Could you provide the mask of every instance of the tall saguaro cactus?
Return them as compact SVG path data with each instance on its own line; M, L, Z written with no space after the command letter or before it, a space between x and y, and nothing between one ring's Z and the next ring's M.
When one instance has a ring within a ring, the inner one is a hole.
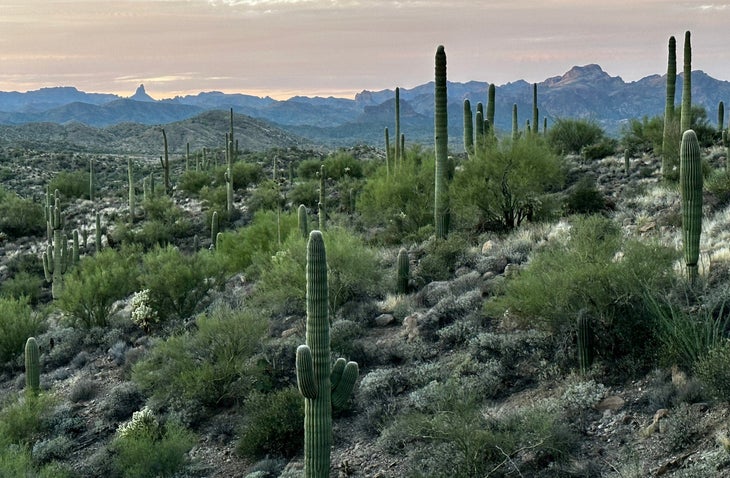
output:
M682 104L680 130L682 134L686 131L691 128L691 107L692 103L691 98L691 53L690 32L686 30L684 44L683 73Z
M163 171L164 184L165 192L168 196L171 192L170 177L170 168L168 147L168 143L166 133L164 128L162 129L163 141L163 155L160 159L161 164Z
M89 198L92 203L95 199L95 182L94 165L94 161L92 157L89 161Z
M486 119L491 127L492 134L494 134L495 116L495 102L496 88L494 84L490 84L488 90L488 98L486 112Z
M448 131L447 108L447 90L446 57L444 47L439 45L435 57L435 85L434 89L435 97L434 119L435 163L435 207L434 211L435 221L435 233L437 238L446 238L449 230L450 216L448 184Z
M538 121L539 117L538 115L537 96L537 84L533 82L533 104L532 106L533 110L533 114L532 118L533 118L531 125L532 125L532 133L535 137L538 133L539 125Z
M395 87L395 136L396 140L395 153L395 166L394 170L401 166L403 152L401 151L400 142L400 134L401 136L400 127L400 94L399 87Z
M724 128L724 102L720 101L718 105L718 130L721 134Z
M130 218L130 223L134 223L136 208L136 195L135 191L134 182L133 166L131 158L128 158L128 187L129 185L128 195Z
M388 127L384 127L385 147L385 156L386 172L386 176L390 177L390 170L392 166L392 162L390 144L389 132Z
M664 119L664 127L662 141L662 161L661 168L662 176L666 177L677 160L677 149L675 143L675 135L676 125L674 105L676 90L676 41L674 36L670 36L668 44L668 60L666 86L666 97Z
M24 351L26 388L29 393L37 394L40 389L40 374L39 355L40 357L39 347L34 337L29 337L26 342Z
M464 138L464 147L467 155L472 156L474 153L474 126L472 114L471 105L469 99L465 99L463 105Z
M519 136L518 122L518 118L517 103L513 104L512 113L512 140L515 141L517 140Z
M296 353L296 371L298 387L305 403L304 436L304 477L309 478L325 478L329 476L330 464L330 451L332 439L332 406L340 407L347 403L358 375L358 366L356 362L346 362L342 357L337 360L332 368L330 364L330 347L328 290L326 253L323 237L320 231L315 230L310 233L307 248L306 271L306 344L298 347Z
M680 176L679 180L681 199L682 224L684 253L688 279L692 285L696 280L698 275L699 248L702 222L702 196L703 184L702 167L698 140L694 131L690 129L683 133L680 152Z
M318 213L318 217L319 227L323 232L326 228L326 190L325 169L324 165L321 165L319 175L319 190Z

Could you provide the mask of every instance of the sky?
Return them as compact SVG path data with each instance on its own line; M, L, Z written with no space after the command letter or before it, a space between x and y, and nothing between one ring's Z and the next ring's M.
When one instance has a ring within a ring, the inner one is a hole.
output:
M730 4L705 0L451 0L0 0L0 91L27 91L50 86L73 86L84 91L131 96L139 84L144 84L149 95L159 99L205 91L219 91L285 99L295 95L353 97L358 91L413 87L433 80L434 55L438 45L445 45L449 81L483 81L499 85L520 79L533 83L567 72L572 66L598 63L609 74L630 81L666 72L668 38L672 35L678 39L678 71L682 69L682 43L686 29L692 32L692 66L720 80L730 80Z

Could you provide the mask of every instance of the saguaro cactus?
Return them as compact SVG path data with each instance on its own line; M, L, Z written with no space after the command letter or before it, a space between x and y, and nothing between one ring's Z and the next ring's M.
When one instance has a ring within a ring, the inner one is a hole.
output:
M212 214L211 223L211 243L214 249L216 247L216 239L219 232L219 219L218 212L214 211Z
M164 156L160 158L161 165L163 170L165 193L169 195L171 193L170 176L170 168L168 150L168 145L166 133L163 127L162 131L163 137L163 152Z
M691 53L690 32L686 31L684 40L683 77L682 100L682 104L680 129L682 133L691 128L691 107L692 103L691 98Z
M494 134L495 116L495 100L496 88L494 84L490 84L488 90L488 98L486 116L486 121L488 121L491 128L492 133Z
M474 153L474 126L471 107L470 101L467 99L465 99L463 105L464 138L464 146L466 153L471 157Z
M518 139L519 135L518 123L518 119L517 104L513 104L512 113L512 140L515 141Z
M93 168L94 162L93 158L89 158L89 198L92 203L95 199L95 183L94 166Z
M435 103L434 113L435 169L435 233L437 238L446 238L449 230L450 216L448 184L448 135L446 53L443 46L438 46L435 58L435 85L434 89Z
M676 41L674 36L670 36L668 46L668 59L666 89L666 96L664 120L664 127L662 141L662 160L661 171L663 176L666 177L677 160L677 149L675 143L675 133L676 127L674 105L676 90Z
M718 132L722 132L724 128L724 102L720 101L718 105Z
M397 258L397 292L400 294L406 294L408 291L408 286L410 279L410 262L408 253L405 248L400 248Z
M131 158L128 158L128 183L129 189L128 194L130 217L130 222L134 223L136 204L136 197L134 185L133 166Z
M402 152L400 146L400 137L401 133L400 128L400 94L399 87L395 87L395 136L396 140L395 155L395 169L401 166L400 164L402 161Z
M304 204L300 204L298 208L298 225L300 233L305 240L309 235L308 224L308 220L306 207Z
M389 177L392 164L389 133L388 127L384 127L385 147L385 153L386 175Z
M326 254L323 237L320 231L311 231L307 247L306 272L306 344L298 347L296 353L296 371L298 387L305 403L304 436L304 477L309 478L320 478L329 476L332 433L332 407L342 407L349 398L358 375L358 366L356 362L347 362L340 357L331 368L330 363L330 336L329 332L327 268Z
M39 347L34 337L29 337L26 342L24 354L25 362L25 370L26 388L29 393L37 394L40 389L40 382Z
M323 232L326 228L326 192L325 188L326 184L325 179L325 170L324 165L321 165L319 175L319 192L318 213L318 217L319 227Z
M234 193L233 170L233 143L231 140L229 135L227 133L226 159L227 167L224 176L226 183L226 197L227 213L230 217L233 213Z
M690 129L683 133L680 152L680 186L684 255L689 283L694 283L698 275L699 246L701 233L702 217L702 199L703 184L702 167L698 140L694 131Z
M539 115L538 117L537 95L537 84L533 82L533 113L531 125L532 125L532 134L536 136L538 133L538 129L539 121L538 123Z

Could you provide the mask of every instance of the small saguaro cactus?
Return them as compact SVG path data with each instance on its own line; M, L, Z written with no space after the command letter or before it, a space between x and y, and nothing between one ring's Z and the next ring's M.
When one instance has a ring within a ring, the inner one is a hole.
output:
M392 160L391 155L390 144L389 131L387 126L384 130L385 142L385 153L386 175L389 176L390 174L390 170L392 166Z
M170 176L170 167L168 151L168 143L166 133L163 127L162 131L163 139L163 152L164 156L160 157L160 160L163 171L164 185L165 189L165 193L169 195L171 193Z
M319 227L323 232L326 228L326 210L325 169L324 165L321 164L319 174L319 190L318 213L318 217Z
M218 212L214 211L212 214L211 223L211 243L214 249L216 247L216 239L219 232L219 219Z
M492 127L492 132L494 132L495 118L495 102L496 88L494 84L490 84L488 90L488 100L486 110L486 119Z
M577 345L579 369L582 374L586 374L592 365L594 356L593 341L593 334L592 325L589 317L585 315L581 315L577 320Z
M80 249L79 232L77 228L72 231L72 248L71 263L76 265L79 261L80 255Z
M698 275L698 269L699 249L702 221L703 180L702 171L702 165L698 140L694 131L690 129L683 133L680 152L680 176L679 181L681 200L683 243L684 253L688 279L690 284L694 284Z
M26 388L28 392L36 394L40 391L40 374L39 355L40 357L39 347L35 338L33 337L29 337L26 342L24 351L25 365L25 372Z
M51 289L53 298L57 299L60 295L63 288L63 275L66 271L70 260L66 236L60 228L53 231L53 244L48 246L42 256L45 280L52 283Z
M101 224L101 217L99 212L95 210L95 252L99 252L102 246L102 242L101 237L102 237Z
M718 131L722 132L724 129L724 102L720 101L718 105Z
M474 126L472 114L471 105L469 99L465 99L463 105L464 138L464 147L467 155L472 156L474 153Z
M406 294L408 290L410 278L410 262L408 253L405 248L401 248L397 256L397 293L402 294Z
M304 438L304 477L309 478L325 478L329 476L332 435L332 407L341 407L345 405L351 394L358 376L358 366L356 362L347 362L341 357L331 367L328 293L326 252L322 233L316 230L311 232L307 246L306 271L306 344L298 347L296 353L296 371L298 387L305 401Z
M435 236L440 239L445 239L448 235L450 220L450 213L448 185L449 166L448 151L447 89L447 63L444 47L439 45L435 56L434 109L434 131L435 153L435 200L434 204Z
M512 113L512 140L515 141L518 139L519 135L518 123L518 119L517 104L513 104Z
M133 166L131 158L128 158L128 194L130 217L130 222L134 223L136 204L136 196L135 192L134 183Z
M305 240L309 235L308 224L308 220L306 207L304 204L300 204L297 211L298 213L298 227L301 235Z

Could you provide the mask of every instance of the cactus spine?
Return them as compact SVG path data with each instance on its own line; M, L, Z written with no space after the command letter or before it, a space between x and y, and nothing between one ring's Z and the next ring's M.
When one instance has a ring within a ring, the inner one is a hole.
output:
M397 258L397 293L402 294L406 294L408 291L408 286L410 279L410 262L408 253L405 248L400 248Z
M474 153L474 127L472 115L471 105L469 100L465 98L463 105L464 138L464 147L467 155L472 156ZM477 125L477 130L479 127Z
M309 235L308 224L308 220L306 207L304 204L300 204L298 208L298 227L301 235L305 240Z
M165 187L165 193L169 195L171 193L170 178L170 168L168 150L168 145L166 133L163 127L162 131L163 137L163 150L164 156L160 158L161 165L163 170L164 183Z
M309 478L320 478L329 476L332 433L332 407L344 406L352 392L358 373L358 365L354 362L347 362L340 357L331 368L330 363L330 343L328 303L327 264L323 237L320 231L311 231L307 247L306 272L306 345L300 345L296 352L296 371L298 387L305 403L304 436L304 477Z
M25 367L25 373L26 387L27 391L33 394L37 394L40 389L40 382L39 347L34 337L29 337L26 342L24 351Z
M446 54L443 46L438 46L435 58L435 85L434 89L435 105L434 111L435 171L435 206L434 210L435 222L435 233L437 238L446 238L448 234L450 219L448 184L448 137L447 102L447 87Z
M590 368L593 362L593 335L592 326L589 317L582 315L577 319L577 341L578 359L580 371L582 374L586 374Z
M702 201L703 179L699 145L697 137L694 131L690 129L683 133L680 152L680 176L679 180L681 199L682 225L685 262L687 267L688 280L692 284L696 281L698 274L699 247L702 222Z
M686 31L684 40L683 77L682 102L680 130L682 134L686 131L691 128L691 55L690 32Z
M676 41L674 36L670 36L668 46L668 59L666 89L666 96L664 120L664 127L662 141L662 161L661 170L662 176L666 177L677 160L677 151L675 143L674 145L676 124L674 106L676 87Z

